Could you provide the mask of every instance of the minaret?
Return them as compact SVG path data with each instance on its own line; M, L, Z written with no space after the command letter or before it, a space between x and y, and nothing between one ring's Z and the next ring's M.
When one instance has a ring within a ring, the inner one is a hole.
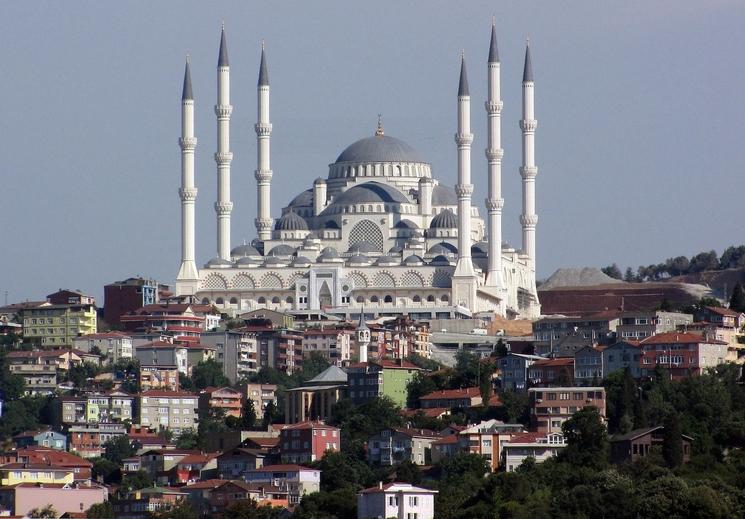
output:
M217 70L217 103L214 108L217 119L217 151L214 156L217 167L217 200L214 207L217 215L217 251L218 257L224 260L230 260L230 221L233 205L230 199L230 167L233 155L230 151L230 118L233 108L230 104L230 72L224 26L221 32L221 37Z
M471 144L473 140L470 122L470 96L464 56L462 54L458 98L458 130L455 136L458 153L458 182L455 187L458 198L458 258L452 282L453 298L453 303L462 305L470 309L474 308L476 300L476 276L471 257L471 197L473 190L473 186L471 182Z
M261 61L257 88L258 92L258 121L255 126L257 137L257 167L255 174L258 190L257 217L255 221L259 240L267 240L271 238L272 222L270 207L270 185L272 177L272 172L270 168L270 139L272 128L269 116L269 99L270 87L264 45L262 41Z
M534 116L534 83L529 42L526 47L523 81L522 86L522 119L519 124L522 131L522 166L519 171L522 178L523 210L520 219L522 227L522 251L529 259L535 269L535 233L538 217L535 213L535 180L538 170L535 164L535 130L537 126L537 121Z
M364 307L363 307L360 314L360 318L356 332L356 340L358 348L358 354L359 362L364 363L368 362L368 350L371 339L370 329L368 327L365 322L364 315Z
M502 269L502 210L504 203L501 193L501 164L503 156L503 150L501 146L501 112L503 105L501 100L500 81L500 64L497 43L495 22L492 26L488 65L488 98L485 104L488 122L488 142L485 152L488 164L488 196L486 203L488 214L488 232L489 238L488 261L488 270L485 284L502 292L505 288Z
M179 143L181 150L181 187L179 191L181 202L181 240L182 244L181 257L181 265L177 277L179 295L193 295L196 291L198 280L198 272L195 261L195 202L197 194L197 190L194 184L194 156L197 140L194 135L194 103L190 70L190 61L187 56L182 95L182 129Z

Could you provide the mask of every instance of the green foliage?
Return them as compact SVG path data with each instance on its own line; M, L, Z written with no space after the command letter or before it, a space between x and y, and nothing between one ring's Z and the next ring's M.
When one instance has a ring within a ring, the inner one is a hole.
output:
M193 450L200 449L203 437L194 429L184 429L178 437L176 441L176 448L181 449ZM200 419L200 426L202 426L202 422Z
M412 408L419 408L419 398L442 388L438 387L434 379L427 374L422 372L417 372L407 385L407 407Z
M82 389L90 386L89 380L96 376L99 372L99 367L89 362L83 362L82 364L71 366L66 375L68 381L73 383L74 387L77 389Z
M121 480L120 466L112 461L105 458L97 458L90 460L93 464L92 471L93 478L97 480L102 477L103 482L107 484L116 483Z
M265 408L262 420L262 425L265 430L269 427L268 426L276 422L276 420L281 416L274 402L269 402Z
M282 509L268 506L259 506L255 500L248 499L234 501L229 504L221 515L221 519L279 519L282 515Z
M56 519L59 515L55 509L51 504L45 506L32 509L28 514L28 517L32 519Z
M739 312L745 312L745 292L741 283L737 282L734 287L731 294L729 308L732 310Z
M607 465L608 449L609 445L607 431L598 409L592 405L578 411L569 419L562 424L562 431L568 446L561 451L560 457L571 464L598 468L602 468Z
M412 354L408 356L406 360L427 371L436 371L443 368L444 366L443 364L433 359L429 359L420 355L412 353Z
M315 377L325 370L330 366L330 363L326 357L321 353L313 350L308 357L304 357L302 363L302 368L299 374L296 378L300 378L298 382L303 382L311 379Z
M329 492L318 492L305 496L297 508L292 516L293 519L357 519L357 505L356 492L352 487L347 487Z
M610 277L616 279L622 279L623 275L617 264L613 263L614 264L601 268L601 271Z
M85 516L89 519L114 519L115 517L112 503L109 501L106 501L92 505L87 511Z
M104 444L104 453L102 457L120 466L123 459L133 456L136 452L129 437L125 435L120 435L114 437Z
M192 369L192 379L195 390L201 390L207 387L223 387L229 385L229 381L223 373L222 365L213 359L201 361Z
M370 436L379 432L383 429L403 425L403 419L399 413L399 409L389 397L384 396L372 399L359 406L355 406L350 399L345 399L336 403L332 409L332 415L329 423L341 428L342 450L363 459L364 455L359 453L364 449L364 444Z
M327 492L348 487L357 490L374 485L375 481L375 475L370 467L362 460L351 456L345 452L327 452L321 460L311 463L311 467L321 470L321 490Z
M683 450L682 433L680 424L677 413L670 413L666 418L664 422L664 440L662 448L662 453L667 466L671 468L677 468L683 463Z
M184 499L174 506L169 510L160 511L152 513L153 519L198 519L198 513L188 500Z
M124 492L151 487L153 483L152 479L148 472L140 470L134 473L126 475L122 478L121 487L120 487Z
M246 398L246 399L242 407L240 425L243 430L251 430L255 427L257 420L257 416L256 411L253 400Z

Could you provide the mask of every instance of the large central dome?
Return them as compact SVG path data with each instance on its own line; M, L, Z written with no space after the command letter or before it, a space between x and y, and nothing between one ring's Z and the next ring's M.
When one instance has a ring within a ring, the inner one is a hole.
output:
M416 150L406 143L396 138L384 135L375 135L357 141L348 146L336 159L336 163L374 163L385 162L418 163L426 163Z

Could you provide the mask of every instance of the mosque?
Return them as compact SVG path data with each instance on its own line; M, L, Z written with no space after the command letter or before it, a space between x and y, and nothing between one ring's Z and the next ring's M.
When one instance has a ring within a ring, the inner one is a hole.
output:
M194 134L194 102L189 63L187 59L182 95L181 176L181 263L176 282L176 294L198 302L211 303L232 315L259 308L270 308L301 315L323 312L348 318L366 315L406 315L416 319L471 317L484 311L510 318L536 318L540 313L535 280L536 248L534 133L537 125L534 115L534 86L530 50L526 47L522 92L522 213L522 247L518 250L502 242L501 125L500 64L495 27L492 27L488 65L488 98L484 104L489 128L484 171L488 176L485 223L472 203L470 97L465 60L462 56L457 98L458 115L455 136L458 173L456 186L447 186L433 177L431 166L419 152L400 139L387 135L379 121L376 132L347 146L329 166L328 178L317 178L311 187L293 197L275 220L272 216L269 197L273 174L270 159L270 84L266 55L263 44L258 78L257 163L255 174L258 198L255 241L231 248L230 143L230 71L225 32L223 27L217 69L217 149L215 155L217 174L217 255L198 269L195 257L195 187L194 158L197 142Z

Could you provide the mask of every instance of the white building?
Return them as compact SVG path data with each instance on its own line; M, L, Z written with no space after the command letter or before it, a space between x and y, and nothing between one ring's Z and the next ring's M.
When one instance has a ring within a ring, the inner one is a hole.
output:
M180 187L182 232L181 264L176 283L176 293L202 303L211 303L233 315L257 308L269 307L301 314L320 311L357 318L362 307L377 315L406 315L424 319L469 316L478 311L493 311L502 315L536 317L540 312L535 281L536 246L534 133L537 125L534 115L534 83L529 47L526 51L523 79L522 134L522 246L519 250L502 243L501 215L504 202L501 195L501 120L500 67L495 30L493 26L486 72L488 77L486 161L476 168L490 179L486 207L489 219L485 223L472 203L470 92L463 58L457 98L457 184L449 187L436 179L426 158L402 140L386 135L379 120L376 132L347 146L329 166L328 177L316 179L312 186L293 197L274 220L270 212L270 190L273 173L270 166L270 139L273 130L269 115L270 87L266 54L262 47L258 84L257 167L255 172L258 194L256 226L259 237L251 243L230 248L230 175L229 126L232 109L229 98L229 66L224 30L222 35L217 73L217 165L218 193L215 205L217 221L217 256L200 268L196 267L194 207L197 194L194 166L196 146L193 94L189 62L186 66L182 96L182 171ZM281 171L277 174L289 179L293 173Z
M86 353L90 353L93 348L97 348L105 358L101 362L110 363L115 363L122 359L131 359L133 356L133 346L132 337L121 332L114 332L90 334L73 339L73 348L77 349Z
M357 519L395 518L400 519L434 519L434 498L437 491L413 486L408 483L397 482L385 484L381 482L378 487L374 487L363 490L357 495L358 501L358 508Z
M314 352L320 353L331 363L337 366L341 366L343 362L351 359L352 339L355 330L343 329L325 328L310 328L303 331L302 348L304 357L308 357Z
M227 377L231 385L259 371L258 354L258 342L256 333L239 330L225 330L203 333L200 340L201 344L214 346L216 350L215 358L223 367L223 374Z
M555 456L562 449L567 446L565 439L561 433L543 433L529 432L514 435L510 440L502 445L502 450L505 470L509 472L514 472L527 458L534 458L536 462L540 463L551 457Z
M178 437L184 429L196 429L198 425L198 396L192 393L177 391L150 390L141 393L139 398L140 424L144 427L150 427L158 429L169 429Z

